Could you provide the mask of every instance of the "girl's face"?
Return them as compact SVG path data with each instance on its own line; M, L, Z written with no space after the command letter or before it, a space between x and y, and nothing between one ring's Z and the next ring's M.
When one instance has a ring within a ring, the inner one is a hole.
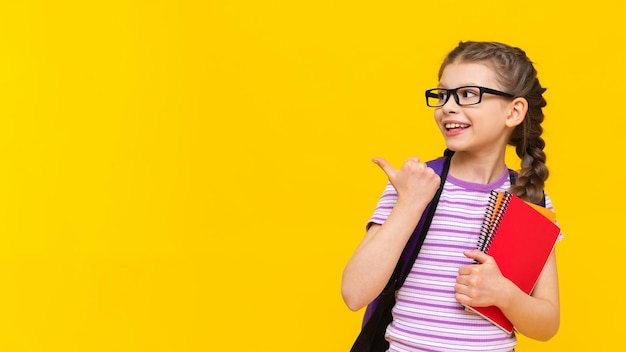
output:
M459 106L454 97L450 97L444 106L434 109L435 120L443 135L448 148L457 152L491 152L498 153L503 152L513 127L507 124L507 116L511 115L512 99L491 94L484 93L481 101L478 105ZM438 88L452 89L464 86L479 86L503 91L497 82L495 73L488 64L476 62L455 62L445 67L440 80Z

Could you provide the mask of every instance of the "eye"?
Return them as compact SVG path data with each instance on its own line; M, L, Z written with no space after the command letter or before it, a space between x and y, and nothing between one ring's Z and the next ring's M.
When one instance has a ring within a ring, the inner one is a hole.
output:
M435 92L435 93L440 101L444 101L448 99L447 98L448 92L444 90L439 90Z
M474 87L467 87L459 89L457 94L462 98L475 98L479 96L480 95L480 91L478 88Z

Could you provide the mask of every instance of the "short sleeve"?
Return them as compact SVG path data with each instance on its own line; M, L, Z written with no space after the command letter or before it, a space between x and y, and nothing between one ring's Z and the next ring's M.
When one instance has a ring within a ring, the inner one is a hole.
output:
M373 214L366 225L367 230L373 224L383 224L386 220L391 212L397 201L398 197L397 193L395 189L391 183L387 183L382 195L379 199Z
M556 213L554 209L553 203L552 203L551 199L547 193L545 193L545 199L546 203L545 204L546 208ZM565 238L564 237L562 231L558 236L557 241L560 241ZM559 225L558 222L558 218L555 222L557 226Z

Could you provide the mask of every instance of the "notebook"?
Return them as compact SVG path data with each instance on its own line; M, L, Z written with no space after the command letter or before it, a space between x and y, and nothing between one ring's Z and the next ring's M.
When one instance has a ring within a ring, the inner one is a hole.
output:
M559 227L554 223L555 217L553 212L543 207L528 203L511 193L492 191L484 219L478 244L478 249L494 257L502 274L514 283L527 294L531 293L560 233ZM469 311L474 311L505 331L509 334L513 332L513 325L496 306L488 307L467 307Z

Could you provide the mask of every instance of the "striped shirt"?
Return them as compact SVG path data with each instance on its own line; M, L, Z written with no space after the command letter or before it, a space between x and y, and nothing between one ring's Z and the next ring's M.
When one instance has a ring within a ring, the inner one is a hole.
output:
M387 329L386 337L390 342L390 351L414 352L422 351L512 351L516 344L515 334L510 335L475 313L469 312L456 300L454 287L459 267L473 264L473 259L466 258L462 251L476 249L481 226L491 190L505 191L510 187L508 169L495 182L488 184L479 184L466 182L448 175L434 216L426 238L417 258L404 284L397 293L397 302L392 311L393 320ZM397 194L392 185L388 184L379 201L370 223L382 224L386 220L397 200ZM553 211L551 200L546 195L546 207Z

